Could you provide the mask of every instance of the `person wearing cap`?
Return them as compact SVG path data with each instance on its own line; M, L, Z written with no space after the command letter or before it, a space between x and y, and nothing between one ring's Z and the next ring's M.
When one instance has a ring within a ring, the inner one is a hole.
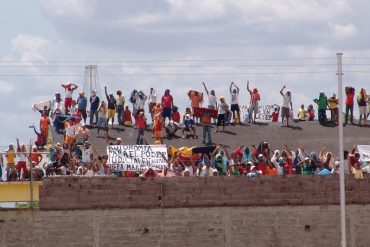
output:
M264 156L261 154L259 154L257 159L256 170L261 172L262 175L267 175L267 171L268 173L266 166L265 159L264 161Z
M97 90L93 90L92 92L89 100L90 104L90 111L89 122L90 126L94 124L97 124L99 116L98 111L98 110L100 103L100 98L97 96L96 91ZM95 117L95 122L94 120Z
M86 123L87 115L87 110L86 112L87 106L87 99L84 92L82 91L81 90L77 99L78 111L81 115L84 121L84 123Z
M155 114L153 112L153 108L156 106L157 102L157 94L155 89L151 88L150 89L148 100L149 113L151 114L151 118L153 125L154 123L154 116Z
M257 88L254 88L252 92L249 87L249 79L247 82L247 90L250 94L250 109L249 114L250 118L250 122L255 123L256 118L256 114L257 116L259 110L258 105L259 100L260 102L260 95Z
M190 114L186 114L184 122L184 126L182 128L182 138L185 139L185 137L184 132L187 131L192 131L193 133L193 137L195 138L197 137L196 133L195 124L194 120L192 119Z
M38 150L36 145L33 145L32 148L31 156L31 160L34 164L35 169L43 159L43 156L42 155Z
M138 115L136 118L136 123L137 132L136 145L143 145L144 141L144 134L146 127L146 118L143 111L139 111L138 114Z
M220 99L220 103L218 105L218 115L216 128L215 132L218 132L219 125L223 127L223 131L225 130L226 118L226 114L228 111L229 107L225 101L225 97L223 96L221 96Z
M107 92L107 88L105 85L105 94L107 99L108 105L108 123L110 119L112 119L111 126L111 128L113 128L115 112L117 107L116 100L114 97L113 93L110 93L109 96Z
M293 111L292 102L292 96L290 91L289 90L285 93L283 93L283 90L287 87L285 86L284 85L280 91L281 96L282 94L283 100L283 104L281 108L282 123L284 124L284 120L286 117L287 126L289 126L290 111Z
M304 161L301 161L300 164L302 168L302 174L307 175L313 174L314 172L309 157L305 157Z
M124 125L123 116L125 101L125 97L123 95L121 90L117 90L116 95L117 93L117 114L118 124L120 125Z
M167 117L169 122L171 119L172 112L172 108L174 104L172 95L170 94L170 90L168 89L166 89L164 94L161 99L161 104L163 108L163 111L164 125Z
M116 137L116 144L114 145L122 145L122 140L119 136L117 139Z
M77 85L72 83L67 83L69 84L61 84L61 85L65 90L66 95L65 97L64 104L65 110L64 114L68 114L68 108L71 107L72 101L72 96L73 92L79 87Z

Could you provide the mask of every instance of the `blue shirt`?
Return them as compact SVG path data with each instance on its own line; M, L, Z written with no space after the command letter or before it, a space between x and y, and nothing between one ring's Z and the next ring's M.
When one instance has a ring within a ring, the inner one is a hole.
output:
M78 108L81 109L86 108L87 106L87 99L84 95L83 97L79 97L77 100Z
M327 169L325 168L321 170L318 174L319 175L331 175L332 173Z

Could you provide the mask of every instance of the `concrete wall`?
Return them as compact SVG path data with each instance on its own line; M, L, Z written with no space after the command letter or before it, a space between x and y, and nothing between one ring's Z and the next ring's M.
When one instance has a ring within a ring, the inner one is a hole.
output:
M64 211L60 210L38 211L0 211L0 246L5 247L41 246L66 247L74 247L92 246L96 247L133 246L162 246L189 246L193 247L200 246L209 247L226 246L230 247L247 246L255 247L264 246L277 246L288 247L292 246L335 247L340 246L340 230L339 207L333 205L325 206L235 207L140 209L94 210L72 210ZM347 209L347 230L348 246L359 247L369 246L370 240L370 205L349 205Z
M339 175L323 176L303 175L301 176L266 176L256 179L252 179L245 177L211 177L207 178L191 177L155 178L151 179L135 178L100 177L89 178L83 177L60 177L44 179L40 192L40 208L44 210L98 209L125 208L172 208L238 206L256 206L315 205L339 205ZM357 180L349 176L346 179L346 190L347 204L367 204L370 200L370 178Z

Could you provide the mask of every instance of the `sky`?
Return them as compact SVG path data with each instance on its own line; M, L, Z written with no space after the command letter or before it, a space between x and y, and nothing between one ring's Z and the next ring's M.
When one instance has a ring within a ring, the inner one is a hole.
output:
M121 88L127 98L134 88L148 92L150 87L154 87L161 96L166 88L170 88L176 104L182 112L189 103L185 93L190 89L203 90L200 82L206 82L208 88L216 90L216 96L226 96L228 103L230 98L228 90L231 80L240 87L240 104L246 104L250 101L246 89L246 80L250 81L251 88L258 88L261 95L261 104L283 104L279 91L284 84L292 91L295 113L301 104L309 105L321 90L329 96L337 92L337 66L336 53L343 52L344 86L351 85L358 89L364 86L369 92L370 58L369 40L370 34L368 12L370 1L329 0L325 1L287 0L246 1L242 0L103 0L13 0L3 1L0 11L1 32L0 37L0 114L1 146L7 145L18 137L25 144L36 137L28 126L39 123L39 115L31 110L32 104L51 99L56 91L63 93L60 83L73 82L83 91L84 81L84 66L97 64L101 90L106 85L111 93Z

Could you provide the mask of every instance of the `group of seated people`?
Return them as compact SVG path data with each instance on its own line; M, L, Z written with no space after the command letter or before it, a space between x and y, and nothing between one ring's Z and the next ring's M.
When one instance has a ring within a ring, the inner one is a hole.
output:
M255 177L267 175L308 175L312 174L325 175L338 173L340 166L331 153L323 148L319 153L307 152L302 148L291 150L286 144L284 150L276 150L272 152L271 146L267 141L263 141L257 146L253 145L249 147L242 145L231 151L226 146L218 145L203 147L195 147L186 152L167 145L168 157L163 157L168 166L162 170L155 170L151 168L145 171L113 171L108 163L108 156L104 154L99 154L89 141L85 141L72 152L67 143L47 145L48 150L43 154L37 150L37 146L33 146L31 151L17 141L17 148L11 144L0 160L4 173L3 180L8 181L30 179L30 163L32 161L33 175L36 180L46 176L61 175L110 176L110 175L131 177L136 176L150 177L163 176L167 177L176 176L242 176ZM359 154L354 146L350 153L345 151L344 155L345 161L343 166L345 174L352 174L357 178L363 178L364 176ZM115 143L110 144L122 145L122 140L118 137Z

